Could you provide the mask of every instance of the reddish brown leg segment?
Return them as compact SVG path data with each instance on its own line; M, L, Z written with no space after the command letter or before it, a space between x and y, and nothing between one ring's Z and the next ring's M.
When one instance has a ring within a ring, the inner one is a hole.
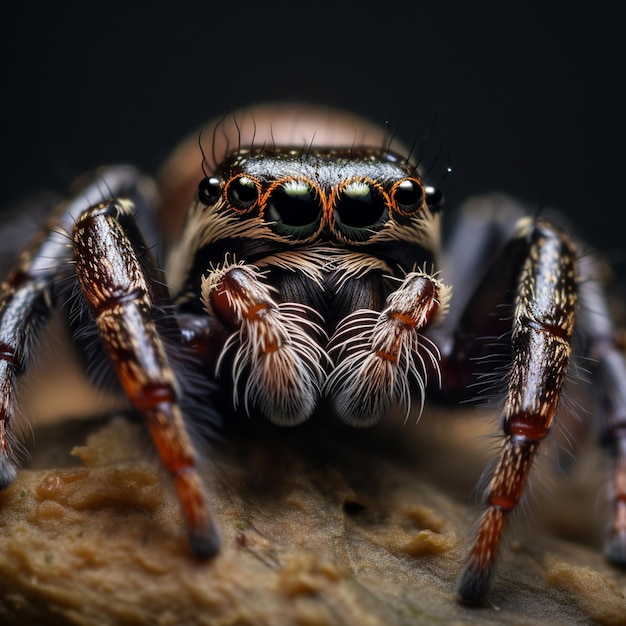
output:
M415 271L406 275L403 281L387 298L383 310L379 313L368 310L358 310L344 319L331 339L329 353L335 361L335 366L329 377L325 391L333 400L335 410L340 418L356 427L367 427L375 423L395 405L402 407L408 417L412 395L418 395L410 388L419 389L420 401L423 405L428 368L439 374L439 354L422 333L447 305L449 289L433 277L421 271Z
M484 597L488 590L494 563L509 516L520 500L536 451L552 425L569 362L571 336L573 331L577 298L576 260L573 246L564 235L540 221L533 226L529 236L529 253L520 275L514 307L512 338L512 360L506 401L501 421L505 439L498 464L487 490L486 499L487 508L481 520L478 533L459 583L459 594L464 600L475 601Z
M68 244L68 235L77 219L87 208L102 198L102 191L135 198L143 204L150 202L144 192L145 183L134 169L126 167L117 167L95 172L94 180L86 180L72 200L58 204L42 230L38 232L21 252L5 283L0 286L0 489L6 487L15 477L15 446L11 444L11 427L16 411L16 391L17 379L28 367L31 351L35 348L40 331L47 321L57 302L67 299L70 295L65 291L70 283L63 279L71 277L71 248Z
M95 317L103 342L123 388L133 404L143 415L162 462L174 480L186 522L192 549L199 556L212 556L219 548L219 539L210 509L208 498L195 465L195 451L184 422L177 398L177 384L153 319L152 291L139 262L136 250L120 222L129 222L130 207L120 202L99 205L84 213L77 222L73 234L77 275L85 296Z
M277 303L273 290L264 283L263 275L256 267L236 264L226 261L224 265L209 272L203 280L201 290L204 307L218 318L232 333L222 353L232 353L233 404L235 408L241 403L247 413L257 410L274 423L286 426L296 425L308 419L317 405L325 374L321 364L326 356L317 339L324 334L319 326L306 317L312 312L294 303ZM218 370L224 365L220 359Z

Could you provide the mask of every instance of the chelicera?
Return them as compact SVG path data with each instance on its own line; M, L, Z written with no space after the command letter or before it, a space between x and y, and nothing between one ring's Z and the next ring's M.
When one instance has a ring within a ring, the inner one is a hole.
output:
M582 254L566 231L542 217L529 217L490 198L462 213L446 248L440 249L441 196L403 147L390 142L384 130L344 113L271 105L221 118L181 147L162 171L160 201L151 181L129 167L104 168L56 207L46 225L23 250L3 285L0 302L0 484L6 487L16 474L10 434L15 412L16 381L31 360L30 347L54 310L69 301L78 345L93 330L96 348L105 351L117 380L146 424L162 462L176 486L193 553L208 558L219 552L219 534L199 472L197 450L186 423L190 397L202 397L203 419L217 423L239 413L266 419L281 426L293 426L314 418L322 403L338 418L356 427L369 427L399 405L406 413L430 394L456 401L474 396L475 368L489 368L493 336L506 363L496 374L504 380L501 425L503 444L485 494L485 509L458 588L463 600L478 600L486 595L506 523L520 500L537 450L553 425L577 336L584 354L593 355L598 417L605 442L614 455L614 521L606 550L610 560L626 564L626 368L603 291L599 287L597 261ZM160 203L162 236L155 240L151 226ZM163 269L152 252L158 242L168 254Z

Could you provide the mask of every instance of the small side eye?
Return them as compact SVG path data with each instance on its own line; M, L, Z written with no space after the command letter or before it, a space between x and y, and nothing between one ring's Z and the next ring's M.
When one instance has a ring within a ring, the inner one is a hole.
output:
M426 186L425 189L426 197L426 201L428 206L433 213L441 210L443 206L444 202L444 197L442 192L440 188L431 186Z
M198 196L200 201L204 204L208 206L215 204L221 195L221 180L217 177L206 177L201 180L198 186Z
M408 178L396 184L393 190L393 199L398 210L405 215L410 215L418 212L422 208L424 199L424 192L422 187L418 181Z
M255 180L247 176L240 176L229 181L226 192L226 196L230 204L235 210L246 211L253 206L258 199L259 193Z

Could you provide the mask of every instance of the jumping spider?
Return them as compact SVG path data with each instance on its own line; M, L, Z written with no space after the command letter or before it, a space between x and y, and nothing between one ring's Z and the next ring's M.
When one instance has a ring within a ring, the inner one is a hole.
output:
M485 494L485 511L459 583L459 595L466 600L479 600L487 593L495 559L508 518L520 499L536 452L553 424L576 336L586 354L594 357L593 382L598 393L597 414L604 440L614 455L614 520L606 552L612 561L626 565L626 368L592 257L581 255L567 233L541 217L522 217L511 211L468 210L461 217L446 250L444 272L438 273L441 197L401 146L392 148L385 131L343 113L273 105L222 118L181 147L164 171L162 230L169 254L162 274L139 227L150 222L156 203L151 182L129 167L104 168L55 209L49 221L20 256L2 287L0 306L0 487L10 484L16 473L10 433L15 410L16 380L30 360L30 346L55 308L74 301L71 325L93 327L129 400L144 418L162 462L175 483L193 552L207 558L219 551L219 538L184 417L186 395L204 393L208 421L228 412L256 413L279 425L296 425L308 419L324 397L330 402L337 417L357 427L370 426L398 404L408 412L412 397L423 401L427 390L455 398L471 397L476 364L487 364L494 346L484 338L499 337L499 352L507 355L501 422L503 445ZM180 375L179 366L196 372L190 377ZM78 344L88 332L76 332Z

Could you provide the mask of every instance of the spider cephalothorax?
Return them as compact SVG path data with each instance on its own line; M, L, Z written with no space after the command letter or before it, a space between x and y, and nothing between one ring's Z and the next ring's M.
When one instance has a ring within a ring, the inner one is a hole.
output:
M440 196L400 145L393 147L384 130L346 114L303 107L274 105L227 117L211 125L201 136L211 138L209 151L194 138L182 145L160 174L162 243L169 253L162 272L141 232L157 204L151 183L131 167L106 168L54 211L51 220L22 252L0 293L0 485L7 485L15 475L10 429L15 412L16 378L28 365L30 346L54 308L69 300L91 312L72 321L93 326L127 397L144 418L161 459L176 485L193 552L210 557L219 550L218 533L198 469L196 446L188 433L185 411L188 395L200 396L208 420L241 412L282 425L296 425L312 417L323 401L341 419L355 426L369 426L398 405L408 413L412 397L423 403L430 389L454 399L471 397L476 364L488 368L494 336L506 358L501 422L503 445L485 494L485 511L458 589L463 599L476 600L486 595L498 548L509 517L520 500L536 452L555 420L576 334L598 363L594 371L603 439L615 454L615 515L607 552L612 561L626 564L626 365L617 345L605 297L596 280L597 263L581 255L566 232L541 218L531 219L494 196L463 212L444 252L445 264L439 269Z
M171 275L185 277L178 290L177 305L185 312L207 312L224 333L235 331L218 357L233 351L234 401L239 404L239 388L243 388L243 404L248 412L258 407L273 422L296 424L308 418L324 394L334 399L338 415L352 423L366 425L378 419L400 400L409 408L411 380L423 389L426 370L420 356L416 330L428 326L446 306L448 289L422 268L432 267L438 243L438 215L428 206L428 194L414 166L392 153L379 150L290 150L239 151L223 162L218 171L200 181L198 199L192 204L181 240L171 256ZM431 366L437 362L427 339L423 349Z

